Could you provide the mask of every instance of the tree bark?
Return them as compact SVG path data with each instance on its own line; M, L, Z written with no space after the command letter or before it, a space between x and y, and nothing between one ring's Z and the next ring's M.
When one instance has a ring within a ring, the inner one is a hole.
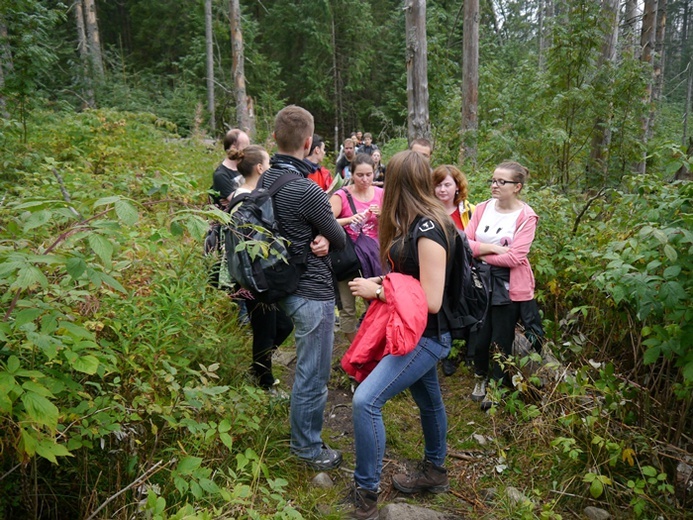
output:
M104 69L96 11L95 0L84 0L84 6L89 53L91 59L92 73L97 80L102 80L104 76Z
M407 77L408 125L408 136L409 142L418 138L431 139L431 131L429 113L429 101L427 71L426 9L426 0L405 0L406 49L405 54Z
M654 77L652 99L653 103L658 102L661 98L663 86L666 52L664 43L665 39L667 0L659 0L658 3L655 43L653 61L653 71ZM653 127L650 124L650 129Z
M648 65L650 70L652 70L654 50L657 30L657 22L658 0L645 0L641 33L640 45L642 50L641 61ZM646 148L650 133L650 117L649 110L646 110L644 115L641 120L642 136L642 141L644 148ZM652 101L654 75L652 72L647 83L646 92L642 101L649 107ZM646 157L647 153L645 149L642 158L635 166L635 173L646 174Z
M611 141L611 124L613 107L610 103L607 113L597 118L592 138L590 158L588 164L588 184L592 187L596 186L600 178L604 184L608 175L608 154ZM619 29L619 0L602 0L602 17L609 22L609 30L605 37L599 61L600 68L615 64L616 59ZM613 83L613 75L609 74L608 83Z
M623 40L625 43L624 50L628 50L631 56L639 57L638 46L637 27L638 15L637 0L625 0L624 20L623 25L624 29Z
M236 107L237 127L245 131L253 139L255 132L255 127L253 118L251 118L248 105L249 101L246 91L245 77L244 72L244 53L241 20L240 4L238 0L229 0L229 13L232 49L232 75L234 83L234 92L236 103Z
M209 124L212 136L214 136L216 131L215 108L214 73L213 35L212 16L212 0L205 0L205 32L206 54L206 73L207 95L207 108L209 116Z
M463 166L467 158L475 167L477 156L478 105L478 92L479 76L478 72L479 56L479 0L464 0L463 45L462 108L461 142L459 162Z
M7 110L5 98L2 94L2 90L5 82L4 77L5 57L5 53L1 52L0 48L0 116L6 119L9 119L9 114ZM4 24L2 19L0 19L0 41L4 41L4 37L6 36L7 32L6 26Z
M93 108L95 105L94 93L91 79L90 66L90 60L84 15L83 0L78 0L73 4L77 31L78 51L82 67L82 81L84 86L83 97L83 108Z

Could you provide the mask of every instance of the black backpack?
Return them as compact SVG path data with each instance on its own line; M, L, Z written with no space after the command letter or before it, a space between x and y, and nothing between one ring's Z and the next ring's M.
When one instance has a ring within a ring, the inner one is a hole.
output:
M467 340L470 332L478 330L486 318L491 299L489 289L489 267L473 257L466 235L462 232L456 234L453 256L448 265L448 285L447 296L444 301L442 309L448 322L449 329L453 338Z
M287 183L301 178L293 173L285 173L275 180L269 188L257 188L250 193L241 194L233 198L230 205L231 222L223 230L229 276L243 288L251 292L256 299L264 303L273 303L295 291L300 277L306 270L305 255L291 257L288 251L288 240L282 236L281 227L275 218L274 195Z
M438 315L440 320L443 316L447 321L447 327L453 339L460 339L467 340L470 332L478 330L485 320L490 304L489 266L474 258L466 236L463 232L456 232L451 256L448 261L446 276L446 291L441 310ZM416 244L418 226L416 221L412 227L409 239L414 255L418 260L418 252Z

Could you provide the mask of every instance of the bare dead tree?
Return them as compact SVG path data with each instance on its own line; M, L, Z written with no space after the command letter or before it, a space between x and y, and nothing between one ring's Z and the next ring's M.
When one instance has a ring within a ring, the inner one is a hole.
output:
M77 0L73 5L77 34L78 51L82 67L82 80L84 85L83 98L85 107L93 108L95 105L94 93L92 83L90 70L91 68L90 63L89 48L85 24L84 12L84 8L82 0Z
M213 37L212 12L212 0L205 0L205 21L206 65L207 102L207 108L209 115L209 123L212 136L216 131L215 108L214 73L214 60Z
M240 5L239 0L229 0L229 14L232 48L232 75L234 83L234 93L236 104L236 108L237 126L253 137L255 133L255 128L254 119L250 116L244 71L244 52L241 21Z
M475 166L477 155L478 104L479 70L479 24L480 20L479 5L479 0L464 0L463 40L463 66L462 89L462 111L460 159L460 164L464 164L468 160Z
M427 71L426 9L426 0L405 0L406 49L405 54L407 77L408 123L408 138L410 142L417 138L431 138L431 130L429 112L429 101Z

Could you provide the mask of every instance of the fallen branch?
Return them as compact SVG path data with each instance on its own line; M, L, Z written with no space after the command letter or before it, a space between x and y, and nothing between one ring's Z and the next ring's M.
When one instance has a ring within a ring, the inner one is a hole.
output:
M91 520L96 517L99 512L111 502L121 495L144 482L157 472L173 463L173 459L162 466L163 461L159 461L153 466L148 469L141 475L127 486L110 497L97 508L86 520Z
M71 197L65 186L64 182L61 176L55 168L52 168L52 172L54 175L59 185L64 199L67 203L71 203ZM73 214L83 220L83 217L79 211L74 208L71 204L68 208Z

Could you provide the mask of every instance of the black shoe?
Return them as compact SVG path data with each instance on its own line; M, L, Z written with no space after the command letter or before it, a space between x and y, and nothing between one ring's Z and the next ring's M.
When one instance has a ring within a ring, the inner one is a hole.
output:
M441 363L442 367L442 371L445 376L452 376L456 372L458 367L455 361L449 358L444 358Z

